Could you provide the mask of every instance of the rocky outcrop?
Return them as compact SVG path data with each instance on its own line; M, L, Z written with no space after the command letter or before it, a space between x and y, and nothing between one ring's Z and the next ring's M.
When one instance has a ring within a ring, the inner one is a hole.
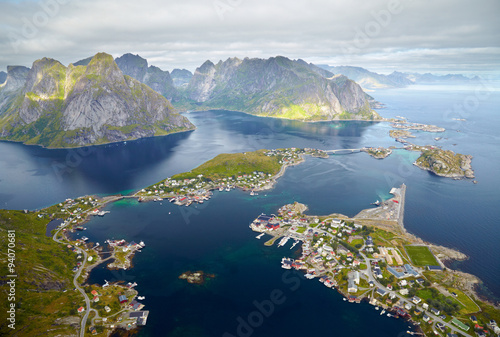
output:
M19 76L11 84L9 76L7 82L0 90L0 97L5 94L10 100L0 118L0 135L3 139L21 141L31 144L38 144L50 147L81 146L113 142L165 134L193 129L194 127L186 118L175 113L169 101L149 87L130 77L123 74L110 55L99 53L93 57L86 67L70 65L66 67L56 60L45 58L34 62L24 81ZM10 87L17 88L23 82L21 90L6 92Z
M174 69L171 73L172 81L173 79L174 86L179 87L187 87L193 75L189 70L183 69Z
M175 101L179 98L179 94L168 71L164 71L157 67L153 66L148 66L147 60L139 56L128 53L115 59L118 66L123 73L143 83L164 96L171 101Z
M0 85L0 117L5 113L9 106L13 105L13 100L20 94L27 77L28 73L30 69L26 67L20 66L7 66L8 73L7 71L6 81Z
M377 120L381 117L370 108L369 97L363 91L359 85L344 76L339 75L326 78L327 72L301 60L296 61L279 56L268 59L246 59L230 58L223 62L214 63L207 61L195 71L187 89L188 98L195 103L191 107L200 109L213 108L218 108L241 111L257 115L310 121L317 120L339 120L344 119Z
M421 156L413 164L422 169L430 171L439 176L453 178L453 179L474 178L474 173L471 166L472 155L455 154L452 150L433 149L429 149L422 152Z
M2 84L6 81L7 75L7 73L3 71L0 71L0 84Z

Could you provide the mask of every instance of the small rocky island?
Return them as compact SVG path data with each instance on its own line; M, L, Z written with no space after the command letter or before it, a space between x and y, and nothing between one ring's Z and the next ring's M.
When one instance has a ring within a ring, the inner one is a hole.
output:
M418 123L409 123L405 121L399 121L397 122L392 124L391 126L398 129L409 130L416 130L428 132L442 132L446 131L445 128L439 127L435 125L430 125Z
M179 276L179 279L183 279L187 281L188 283L201 285L203 284L209 279L215 278L215 274L209 274L202 271L190 272L192 271L186 271Z
M453 178L453 179L474 178L474 173L471 166L472 155L457 154L450 150L444 150L436 148L431 148L423 151L418 159L414 163L414 165L422 169L430 171L439 176Z
M362 148L361 151L364 152L368 153L368 154L377 159L383 159L389 156L392 152L393 151L389 148L377 147L378 148L373 147L369 147L367 148Z
M409 131L407 130L390 130L389 132L389 136L396 139L417 138Z

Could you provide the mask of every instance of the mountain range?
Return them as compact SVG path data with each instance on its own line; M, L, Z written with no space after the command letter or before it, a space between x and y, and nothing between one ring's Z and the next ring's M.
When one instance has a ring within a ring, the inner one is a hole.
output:
M49 147L64 147L81 146L114 142L166 134L194 129L194 125L186 118L175 112L170 102L163 96L146 85L124 74L119 68L110 54L98 53L88 61L76 66L72 64L66 67L54 59L45 58L35 61L30 69L23 67L9 67L6 82L0 86L0 139L24 142L28 144L37 144Z
M417 73L406 73L394 71L392 74L386 75L373 72L361 67L347 66L340 66L318 65L321 68L336 74L341 74L357 82L365 89L378 89L401 88L417 84L451 84L474 83L480 80L477 76L470 78L460 74L435 75L428 73L423 74Z

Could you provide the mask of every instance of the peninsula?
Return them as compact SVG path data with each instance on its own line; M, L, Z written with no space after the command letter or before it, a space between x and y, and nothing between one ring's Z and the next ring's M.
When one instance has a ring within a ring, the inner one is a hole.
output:
M294 241L290 249L302 242L301 248L296 252L297 258L284 257L281 262L283 269L303 270L306 279L317 279L327 287L335 289L345 296L344 300L357 303L365 299L378 310L390 317L410 319L426 335L437 331L468 336L475 335L474 330L489 333L498 333L496 322L500 317L500 311L489 304L481 301L474 291L474 286L480 282L475 276L447 268L446 260L462 260L468 258L463 254L448 248L426 243L407 232L403 226L403 220L406 185L390 190L394 197L384 201L377 207L364 210L352 218L339 214L317 216L303 214L307 207L298 203L283 205L276 214L261 214L251 223L250 228L255 231L273 236L265 245L271 245L279 240L278 247L285 247L288 241Z

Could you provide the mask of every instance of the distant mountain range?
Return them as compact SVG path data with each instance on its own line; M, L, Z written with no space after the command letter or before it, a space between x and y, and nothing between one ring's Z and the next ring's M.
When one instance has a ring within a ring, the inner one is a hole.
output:
M388 75L379 74L360 67L346 66L339 66L319 65L317 66L336 74L341 74L357 82L365 89L376 89L399 88L405 87L416 84L447 84L470 83L474 83L480 80L477 76L470 78L460 74L435 75L428 73L423 74L415 73L404 73L396 71Z
M3 71L0 71L0 84L2 84L6 81L7 77L7 73Z
M35 61L31 69L20 66L10 66L7 73L0 72L0 139L10 140L53 147L80 146L113 142L194 129L188 119L174 112L174 108L185 111L190 110L222 109L240 111L260 116L283 118L308 121L351 120L383 120L372 108L378 104L362 88L394 88L427 83L459 83L477 81L461 75L437 75L394 72L389 75L378 74L359 67L315 65L301 60L292 60L282 56L272 57L268 59L232 58L214 63L208 60L192 73L185 69L174 69L172 73L148 64L147 60L138 55L126 54L114 59L109 54L101 53L66 66L55 60L46 58Z
M37 144L49 147L64 147L92 145L166 134L194 129L194 125L186 118L176 113L168 100L157 92L122 72L111 56L100 52L91 58L66 67L54 59L45 58L35 61L31 69L23 67L9 67L6 82L0 86L0 139L19 141L29 144Z
M358 84L342 75L334 75L301 60L291 60L281 56L265 59L246 59L230 58L225 61L219 61L216 65L208 60L196 70L186 89L186 97L185 101L190 109L211 109L216 108L241 111L261 116L295 119L310 121L317 120L337 120L342 119L375 120L381 119L379 115L369 107L372 98L365 93Z

